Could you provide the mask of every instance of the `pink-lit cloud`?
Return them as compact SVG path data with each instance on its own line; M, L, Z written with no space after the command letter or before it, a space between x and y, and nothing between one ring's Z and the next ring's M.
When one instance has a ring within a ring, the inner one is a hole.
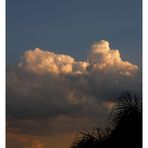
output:
M117 98L123 92L127 91L141 96L141 74L138 66L127 61L122 60L119 50L111 49L108 41L103 40L95 43L90 47L88 58L83 61L79 61L68 55L55 53L37 48L33 50L27 50L23 55L23 60L19 61L18 65L7 70L7 115L9 126L9 132L22 133L33 135L37 135L39 134L46 135L65 131L68 132L80 129L83 126L87 125L87 121L91 121L91 124L101 120L108 114ZM58 125L59 121L61 126Z
M89 52L89 58L84 61L77 61L72 57L68 55L61 54L57 54L53 52L48 51L44 51L41 49L37 48L33 50L29 50L24 53L24 59L23 61L19 63L19 66L31 72L34 72L40 74L67 74L80 73L85 74L86 72L90 72L86 69L89 68L93 71L97 71L97 70L109 72L110 71L115 71L122 75L132 76L133 73L138 70L138 66L135 65L126 61L124 61L121 59L119 50L114 50L109 47L109 42L104 40L99 41L101 42L97 42L92 45Z

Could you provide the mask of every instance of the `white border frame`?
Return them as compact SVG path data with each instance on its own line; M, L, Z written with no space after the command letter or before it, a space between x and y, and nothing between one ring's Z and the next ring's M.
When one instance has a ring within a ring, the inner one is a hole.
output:
M2 148L5 148L6 132L5 134L6 129L5 127L6 123L6 119L5 117L6 115L5 110L5 106L6 102L5 104L6 99L5 94L5 82L6 78L5 69L5 63L6 59L5 58L6 56L5 52L6 54L5 50L6 52L5 43L5 31L6 23L5 25L6 20L5 22L6 18L5 15L6 9L5 9L6 0L0 0L0 91L1 89L0 94L0 122L1 122L0 127L0 144Z

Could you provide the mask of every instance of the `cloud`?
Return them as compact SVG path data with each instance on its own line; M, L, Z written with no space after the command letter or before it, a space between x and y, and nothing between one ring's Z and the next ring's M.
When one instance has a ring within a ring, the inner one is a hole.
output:
M44 148L44 144L39 141L35 140L31 141L28 141L28 142L25 147L26 148Z
M21 137L17 139L18 143L20 143L21 146L22 144L24 148L44 148L44 144L38 140L31 140L27 138Z
M31 137L23 136L18 137L16 134L15 137L13 137L18 143L20 145L24 147L25 148L44 148L44 144L39 140L37 140Z
M88 72L88 69L92 71L107 71L105 72L113 71L122 75L132 76L132 72L133 74L138 68L137 66L126 61L122 61L121 59L119 50L114 50L110 49L109 44L109 42L104 40L99 41L101 42L97 42L92 45L89 53L89 57L90 58L85 61L77 61L72 57L68 55L61 54L57 54L53 52L47 51L43 51L42 49L36 48L33 50L29 50L25 52L23 57L23 61L19 63L19 66L28 71L37 73L38 74L64 74L81 73L85 74L84 73Z
M24 61L20 63L19 62L19 66L25 68L26 70L40 74L49 74L47 73L54 74L66 74L74 72L84 72L86 68L88 63L80 61L81 62L75 62L75 59L68 55L60 54L55 54L54 52L44 51L38 48L35 48L37 49L26 51L24 54Z
M109 47L109 42L103 40L93 44L90 49L88 58L84 61L78 61L69 55L59 54L37 48L33 50L26 51L23 56L23 60L18 63L18 65L12 68L8 68L7 73L7 119L9 124L9 128L16 128L20 127L21 131L17 131L29 134L47 134L47 132L51 134L62 131L62 129L69 131L74 129L78 129L83 125L88 124L87 120L95 123L100 120L101 121L109 112L117 97L123 92L127 91L141 96L141 73L137 66L127 61L122 60L119 50L114 50ZM61 126L57 125L60 121Z
M92 71L98 71L111 72L115 72L122 75L131 76L138 70L138 66L135 65L126 61L124 61L121 59L119 50L114 50L110 49L108 41L102 40L102 41L94 43L91 47L90 53L90 57L89 61L90 65L89 66Z

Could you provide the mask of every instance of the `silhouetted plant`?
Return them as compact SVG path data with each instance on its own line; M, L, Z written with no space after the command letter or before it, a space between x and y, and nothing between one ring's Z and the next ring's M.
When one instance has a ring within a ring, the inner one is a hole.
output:
M117 148L141 148L142 146L142 104L141 99L138 98L138 97L127 92L128 93L124 93L120 96L119 100L113 108L109 118L110 127L102 128L99 126L94 128L93 132L89 132L86 130L83 132L81 132L81 137L77 137L75 141L72 144L71 148L106 148L110 147Z
M99 146L101 146L105 143L103 143L107 138L110 134L111 133L111 129L109 127L103 128L99 126L97 127L96 127L92 130L94 131L89 132L91 131L86 130L82 132L80 132L80 134L81 136L76 138L71 147L72 148L91 148Z
M121 95L118 102L113 108L110 116L111 122L114 127L109 138L110 143L115 147L125 147L130 148L132 147L137 148L141 148L142 146L142 104L141 99L137 98L136 96L132 95L129 93L125 93ZM117 142L118 140L118 144Z
M123 93L119 98L119 100L113 108L111 113L110 116L111 122L115 125L113 126L117 126L121 123L119 122L125 122L126 120L127 119L135 117L137 118L140 114L141 117L142 108L142 104L141 99L137 98L137 96L136 95L132 96L128 91L127 93Z

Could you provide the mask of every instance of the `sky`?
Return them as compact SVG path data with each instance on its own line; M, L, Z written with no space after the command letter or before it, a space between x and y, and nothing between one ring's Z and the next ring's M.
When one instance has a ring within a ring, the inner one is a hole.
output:
M57 0L35 0L28 0L24 1L14 0L7 0L6 20L7 20L6 26L7 58L7 85L6 89L7 93L7 148L23 147L28 148L46 148L50 147L59 148L68 148L73 140L81 129L86 128L90 129L99 122L105 122L107 117L111 110L112 106L116 103L117 99L122 92L128 91L141 97L141 61L142 57L141 8L141 0L114 0L110 1L104 0L83 0L79 1Z
M55 51L59 53L63 53L72 55L78 59L84 59L87 55L86 51L87 51L89 47L94 41L98 41L103 39L111 42L114 49L120 49L124 58L129 60L137 64L141 64L141 0L113 0L109 1L105 0L92 0L94 1L86 0L70 0L72 1L66 0L27 0L23 1L17 0L6 0L7 8L6 12L7 20L7 60L9 64L17 62L24 51L28 49L32 49L37 47L45 49L49 49Z

